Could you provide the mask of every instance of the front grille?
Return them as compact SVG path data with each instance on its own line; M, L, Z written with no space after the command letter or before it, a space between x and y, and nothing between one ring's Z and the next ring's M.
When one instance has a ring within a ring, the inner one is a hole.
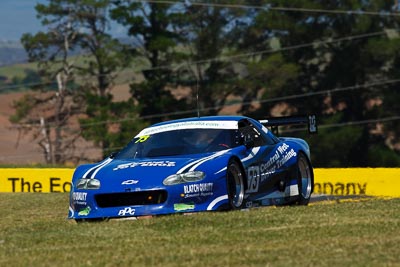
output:
M102 208L113 207L125 206L144 205L160 204L164 203L167 199L167 191L163 190L155 190L151 191L127 192L121 193L99 194L94 197L98 206Z

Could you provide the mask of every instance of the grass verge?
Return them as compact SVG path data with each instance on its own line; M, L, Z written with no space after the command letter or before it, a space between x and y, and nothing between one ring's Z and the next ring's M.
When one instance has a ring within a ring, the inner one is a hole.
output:
M77 223L66 219L68 207L68 193L37 194L27 193L1 193L0 198L0 266L186 266L377 266L398 266L400 259L400 199L369 199L352 202L318 202L306 207L270 207L241 211L217 213L200 213L189 216L174 215L134 221L112 221L97 223Z

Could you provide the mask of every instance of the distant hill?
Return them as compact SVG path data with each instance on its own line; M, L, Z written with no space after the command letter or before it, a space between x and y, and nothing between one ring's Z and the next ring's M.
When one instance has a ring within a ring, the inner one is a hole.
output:
M28 56L22 44L18 41L14 41L2 40L0 38L0 67L29 62L28 61ZM126 45L130 45L134 47L139 46L133 42L130 38L119 38L120 42ZM84 53L81 49L75 49L74 51L70 52L70 56L78 55Z
M21 43L16 41L4 41L0 40L0 67L2 66L11 65L19 63L23 63L27 62L28 58L27 54L24 49Z

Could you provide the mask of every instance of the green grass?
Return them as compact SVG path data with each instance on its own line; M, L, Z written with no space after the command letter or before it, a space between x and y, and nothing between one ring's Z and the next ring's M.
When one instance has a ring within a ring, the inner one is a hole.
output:
M134 221L112 221L97 223L77 223L66 219L68 207L68 194L60 193L38 194L21 193L17 194L4 193L0 195L0 266L205 266L400 266L400 199L372 199L353 202L341 202L335 203L321 202L305 207L270 207L241 211L217 213L200 213L190 216L174 215Z
M20 63L22 64L18 64L0 67L0 76L4 76L9 78L10 79L14 77L24 78L26 75L26 70L30 70L34 71L37 70L36 63Z

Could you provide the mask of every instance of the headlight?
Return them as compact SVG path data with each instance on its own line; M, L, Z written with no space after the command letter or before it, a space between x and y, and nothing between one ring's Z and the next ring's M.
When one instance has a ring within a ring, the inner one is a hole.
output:
M201 180L204 179L205 175L204 172L200 171L190 171L190 172L178 174L174 174L167 177L163 182L164 185L172 185L190 182L196 182Z
M78 189L99 189L100 187L100 181L96 179L92 179L82 178L78 180L77 181L75 187Z

